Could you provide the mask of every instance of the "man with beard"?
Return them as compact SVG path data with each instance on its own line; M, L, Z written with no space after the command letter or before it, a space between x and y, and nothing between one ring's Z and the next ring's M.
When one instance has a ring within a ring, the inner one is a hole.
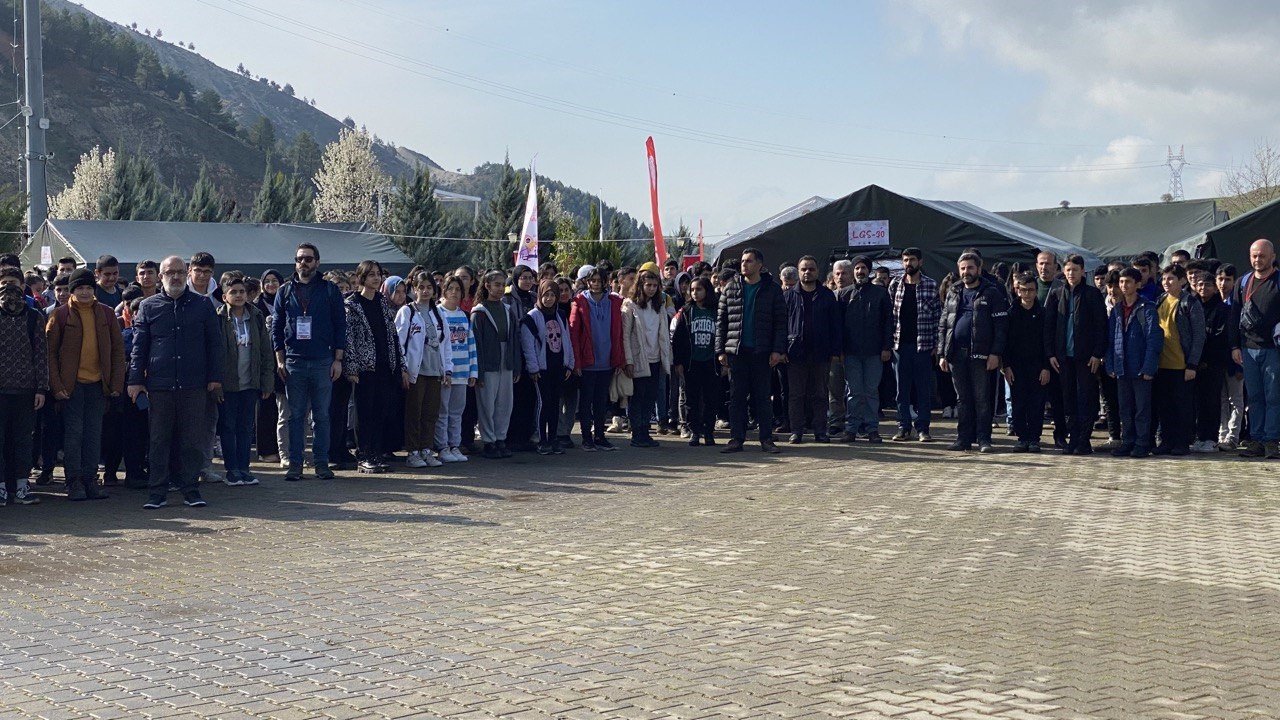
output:
M894 349L898 354L897 381L898 390L897 403L899 430L892 440L901 442L911 439L913 410L915 415L916 440L927 443L932 440L929 430L933 391L933 358L936 348L938 323L942 308L936 281L922 272L922 250L911 246L904 250L901 257L904 274L891 283L889 290L894 316Z
M211 301L188 288L186 263L178 256L169 256L159 266L163 292L143 301L134 320L134 335L128 387L129 400L148 406L150 418L149 497L143 509L164 508L169 486L176 486L189 507L205 507L195 481L204 461L209 436L207 407L220 399L223 362L223 336Z
M731 440L721 453L742 452L747 429L748 399L752 402L758 427L761 450L774 454L779 452L772 435L773 427L772 407L769 395L771 387L770 378L772 368L786 361L787 331L787 308L780 288L767 273L762 273L764 257L762 252L754 248L743 250L740 261L741 273L727 283L720 299L717 316L716 347L720 364L729 369L731 394L730 405Z
M807 409L816 442L823 443L829 440L825 419L827 408L826 398L829 368L833 360L837 360L841 349L841 314L832 291L818 283L818 266L816 258L804 255L798 262L798 283L783 293L788 315L788 361L786 365L789 392L787 399L791 444L802 443Z
M865 256L858 256L852 263L854 284L841 289L838 295L843 331L841 349L845 377L848 387L848 409L842 442L854 442L860 433L871 443L881 443L879 428L879 389L884 363L890 358L893 339L893 315L888 291L872 282L871 261Z
M969 451L976 441L982 453L992 453L991 428L993 412L992 391L995 371L999 368L1007 337L1008 295L997 283L982 277L980 257L972 253L963 253L957 263L960 281L949 289L938 329L939 364L944 372L951 372L958 397L957 411L958 419L957 439L948 449L954 451Z
M842 432L846 421L848 396L844 364L840 362L832 362L828 376L828 432L833 434ZM832 292L839 296L842 290L854 284L853 262L848 259L841 259L834 262L831 273Z

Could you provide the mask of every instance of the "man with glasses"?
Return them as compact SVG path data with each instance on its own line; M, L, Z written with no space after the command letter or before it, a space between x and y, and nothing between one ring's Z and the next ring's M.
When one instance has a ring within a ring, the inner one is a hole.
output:
M220 396L223 366L223 336L212 303L187 287L187 269L181 257L170 256L161 263L160 271L164 292L142 301L133 325L133 343L128 378L128 398L150 413L149 498L143 509L157 509L165 507L168 488L177 487L189 507L202 507L206 504L197 489L196 478L205 460L208 431L202 424L190 420L194 408L203 420L207 415L201 412Z
M191 259L189 267L188 284L191 290L198 294L207 298L212 302L216 311L222 305L221 296L217 282L214 278L216 264L215 259L210 253L202 251L194 254Z
M319 250L309 242L298 245L295 260L295 273L280 288L274 304L272 331L279 375L285 383L290 412L289 431L289 463L286 480L301 481L305 446L305 421L309 409L314 421L314 463L316 479L330 479L335 476L329 467L330 425L329 414L333 383L341 377L346 344L346 320L342 297L336 286L318 274Z

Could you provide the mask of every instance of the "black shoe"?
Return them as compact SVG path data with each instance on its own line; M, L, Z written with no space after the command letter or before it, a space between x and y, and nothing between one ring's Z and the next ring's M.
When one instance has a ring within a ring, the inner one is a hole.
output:
M718 443L716 443L713 435L707 435L704 439L704 446L714 446Z
M557 438L559 445L563 449L571 449L575 447L575 443L569 435L564 435Z
M102 485L105 486L114 486L119 485L120 482L117 474L114 473L104 474Z
M894 442L901 442L911 440L911 434L909 430L905 429L900 429L890 440Z
M830 436L824 434L822 435L815 435L814 442L823 444L827 444L831 442Z
M868 434L867 438L867 442L873 444L883 444L883 439L877 431L873 431Z
M553 455L561 455L565 454L565 448L558 439L552 441L551 446ZM572 448L572 445L568 446Z
M329 480L334 479L335 475L327 463L316 462L314 468L314 475L316 479L323 480Z
M1131 453L1129 457L1136 458L1145 458L1152 454L1150 449L1143 447L1135 447Z
M301 465L290 465L287 471L284 480L291 482L295 482L303 480L303 471Z
M761 450L766 453L773 454L780 454L780 450L772 439L765 439L760 441Z
M607 438L597 438L594 443L599 450L608 451L614 451L618 448L612 444Z
M727 454L741 452L743 451L743 445L742 441L731 439L725 447L719 451L723 454Z
M553 448L548 444L540 444L536 447L536 451L538 455L546 456L553 455L555 452Z
M946 448L948 451L959 452L967 452L972 450L972 445L968 443L964 443L957 440Z
M857 438L856 433L846 431L841 433L840 438L840 442L845 443L852 443L856 442Z
M512 457L514 453L508 446L505 441L498 441L496 444L498 452L502 458L508 458Z
M589 452L594 452L598 450L594 442L589 438L584 438L581 444L582 450Z
M148 500L142 507L149 510L159 509L167 506L167 499L163 496L151 496Z
M483 447L482 454L484 458L492 460L501 459L501 454L496 448L496 443L485 443Z
M789 443L794 445L798 445L803 443L803 437L801 433L792 433L789 438Z
M1130 445L1119 445L1111 451L1111 455L1115 457L1121 457L1130 456L1134 450L1134 446Z
M48 470L42 470L37 477L34 484L38 486L46 486L52 483L52 469Z
M1085 456L1093 454L1093 447L1088 443L1083 443L1076 448L1076 454Z
M1172 454L1172 449L1170 446L1161 444L1152 450L1152 454L1157 456L1161 456L1168 455Z
M1072 455L1076 454L1076 448L1069 444L1062 448L1063 455Z
M190 507L205 507L207 504L198 491L192 491L184 495L184 504Z
M994 447L989 443L981 443L978 448L978 452L982 454L990 454L995 452Z
M1182 445L1171 448L1170 455L1175 456L1185 456L1189 454L1189 449L1185 446L1180 446Z
M701 437L695 434L691 436L688 445L692 447L698 447L701 443Z

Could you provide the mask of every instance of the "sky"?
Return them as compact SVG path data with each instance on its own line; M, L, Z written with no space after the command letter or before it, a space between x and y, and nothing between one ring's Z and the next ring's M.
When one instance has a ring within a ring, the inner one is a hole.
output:
M1223 3L1174 0L1129 3L917 0L783 3L750 0L690 2L412 0L81 0L88 9L115 22L162 29L167 40L195 43L200 54L229 69L239 64L295 89L334 117L350 116L380 137L426 154L447 169L464 171L508 153L516 166L535 160L538 172L595 193L646 223L650 218L644 138L656 139L662 224L669 235L681 220L695 228L701 219L709 242L746 227L816 194L834 199L873 183L912 197L968 201L994 211L1055 206L1155 202L1169 189L1168 146L1186 146L1185 197L1216 196L1224 171L1246 159L1280 127L1280 75L1273 71L1280 52L1280 15L1269 0Z

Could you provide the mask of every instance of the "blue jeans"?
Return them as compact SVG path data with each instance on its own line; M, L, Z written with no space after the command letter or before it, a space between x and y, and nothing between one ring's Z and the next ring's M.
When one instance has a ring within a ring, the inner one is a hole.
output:
M313 454L315 465L327 464L329 460L330 428L329 409L333 385L330 375L332 360L291 358L286 360L287 379L285 383L290 412L289 433L289 462L291 466L301 467L304 457L307 413L309 408L314 424Z
M1255 442L1274 442L1280 439L1280 349L1259 349L1245 348L1243 352L1244 382L1250 435Z
M78 382L62 409L64 424L64 469L67 480L83 481L96 480L101 451L103 419L108 400L104 394L102 382L86 383Z
M250 448L254 436L258 402L261 396L259 391L253 389L226 393L219 413L218 433L221 443L224 464L228 478L237 477L243 479L249 474Z
M911 430L911 410L914 404L916 415L915 427L918 432L929 432L933 396L934 360L931 352L920 352L913 346L899 349L897 373L898 393L897 398L899 427L903 430Z
M844 374L847 387L847 401L846 432L860 434L878 433L879 409L879 388L884 365L878 353L874 355L862 356L845 355L843 360Z
M1137 376L1127 377L1117 377L1117 391L1122 433L1121 438L1122 447L1147 451L1151 450L1152 424L1152 380L1144 380Z

